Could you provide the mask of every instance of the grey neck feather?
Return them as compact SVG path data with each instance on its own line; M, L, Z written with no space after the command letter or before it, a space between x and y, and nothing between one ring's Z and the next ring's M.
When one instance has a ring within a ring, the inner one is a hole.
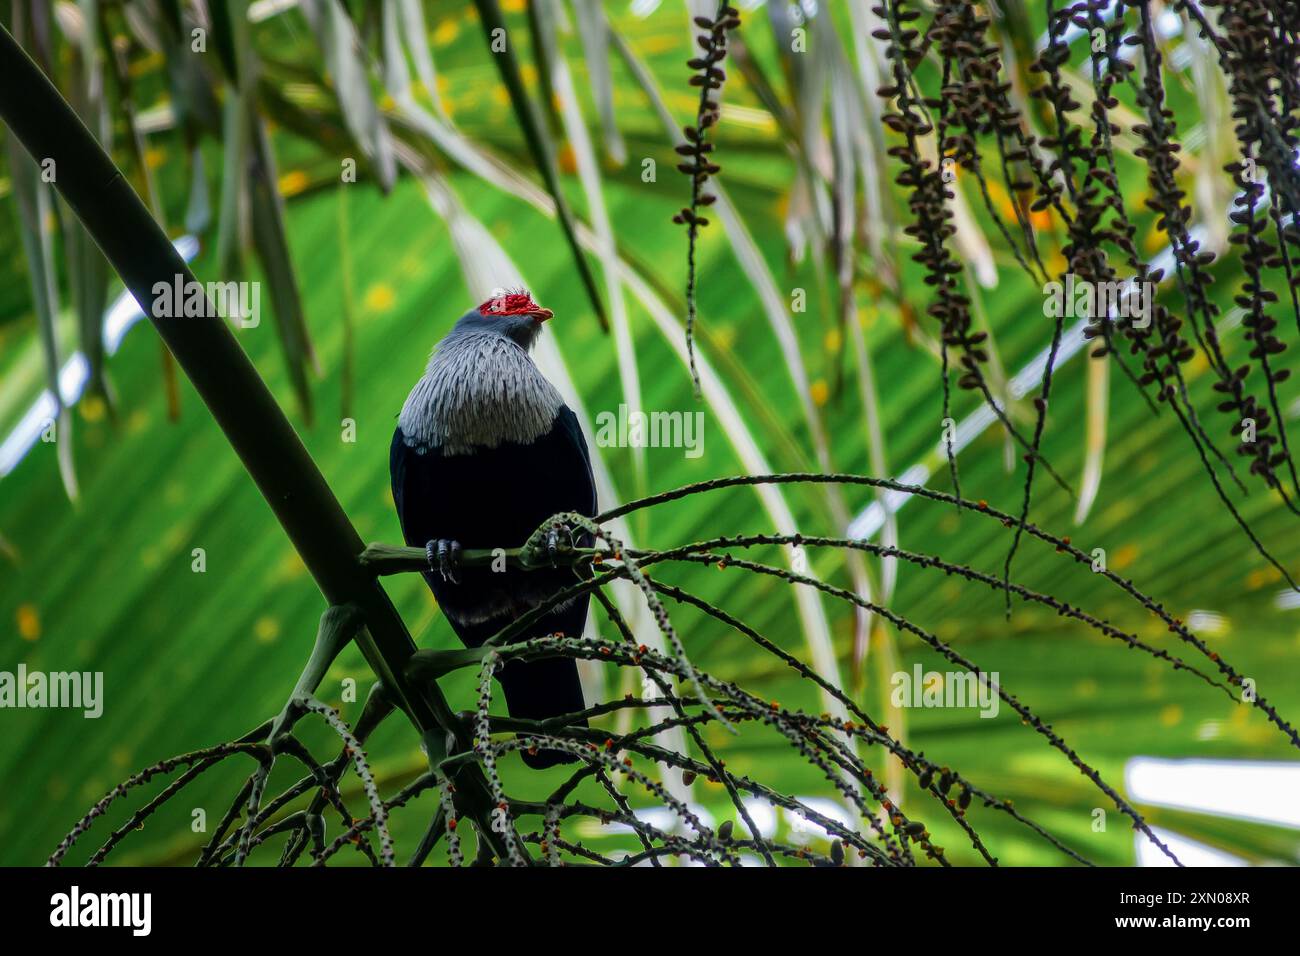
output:
M425 374L408 395L398 421L407 444L422 452L435 446L448 455L467 454L481 447L494 448L505 442L530 443L550 430L564 399L537 368L523 346L495 331L456 330L440 342L429 359Z

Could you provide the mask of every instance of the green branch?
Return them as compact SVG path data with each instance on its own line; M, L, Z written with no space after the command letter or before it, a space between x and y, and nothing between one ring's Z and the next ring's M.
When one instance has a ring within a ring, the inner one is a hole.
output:
M224 321L210 305L205 318L153 314L155 283L195 282L192 272L119 170L61 95L6 29L0 28L0 116L32 158L55 161L55 185L140 305L214 417L281 524L330 605L356 604L368 624L355 639L366 660L423 736L442 735L454 726L451 709L436 686L426 685L416 692L406 681L401 670L416 647L395 608L371 571L356 560L363 544L335 496L263 380ZM487 794L481 773L472 767L457 789L487 839L499 843L491 829Z

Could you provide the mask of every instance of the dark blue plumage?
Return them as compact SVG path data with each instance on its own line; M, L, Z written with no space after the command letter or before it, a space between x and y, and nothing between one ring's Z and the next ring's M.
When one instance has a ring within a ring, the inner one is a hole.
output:
M596 514L595 487L586 443L574 413L558 400L550 426L530 440L501 440L475 444L480 435L456 434L453 425L443 429L437 442L429 441L424 420L409 412L421 386L416 387L394 435L390 453L392 492L406 544L419 547L443 538L457 542L465 549L519 547L550 515L571 510L590 517ZM579 579L572 568L494 571L488 566L461 567L454 581L433 570L423 575L454 630L466 646L478 646L542 600ZM509 712L515 717L538 719L581 710L585 706L574 660L555 658L538 661L509 663L498 672ZM519 639L559 632L569 636L581 636L588 611L588 597L584 595L545 615ZM477 347L462 349L469 358L449 377L468 376L476 383L499 372L487 357L476 361ZM488 387L462 401L527 401L505 388ZM573 759L556 751L523 754L529 766L543 767ZM456 326L478 336L480 327L472 311ZM435 354L426 390L448 387L434 373ZM433 414L442 407L435 398L423 399Z

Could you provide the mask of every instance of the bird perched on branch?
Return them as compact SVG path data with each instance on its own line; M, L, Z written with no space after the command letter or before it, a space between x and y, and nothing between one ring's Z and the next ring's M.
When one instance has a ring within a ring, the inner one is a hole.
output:
M431 569L423 575L454 630L467 646L475 647L579 578L570 566L529 570L499 566L460 566L459 555L465 549L519 547L549 517L562 512L596 515L596 494L587 444L575 415L528 354L551 311L540 307L526 290L508 290L464 314L433 350L424 375L406 398L391 445L390 468L393 495L406 544L427 549ZM510 714L516 718L543 719L584 709L584 702L575 660L557 657L533 661L511 661L497 672ZM558 633L581 637L588 609L587 594L553 608L515 640ZM560 751L542 750L522 755L529 766L541 768L576 759Z

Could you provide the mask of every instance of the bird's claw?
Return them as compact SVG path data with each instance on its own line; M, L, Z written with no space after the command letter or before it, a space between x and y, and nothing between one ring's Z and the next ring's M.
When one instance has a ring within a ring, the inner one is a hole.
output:
M426 545L426 555L430 570L439 572L444 580L458 585L462 547L458 541L447 539L437 539L429 541Z

